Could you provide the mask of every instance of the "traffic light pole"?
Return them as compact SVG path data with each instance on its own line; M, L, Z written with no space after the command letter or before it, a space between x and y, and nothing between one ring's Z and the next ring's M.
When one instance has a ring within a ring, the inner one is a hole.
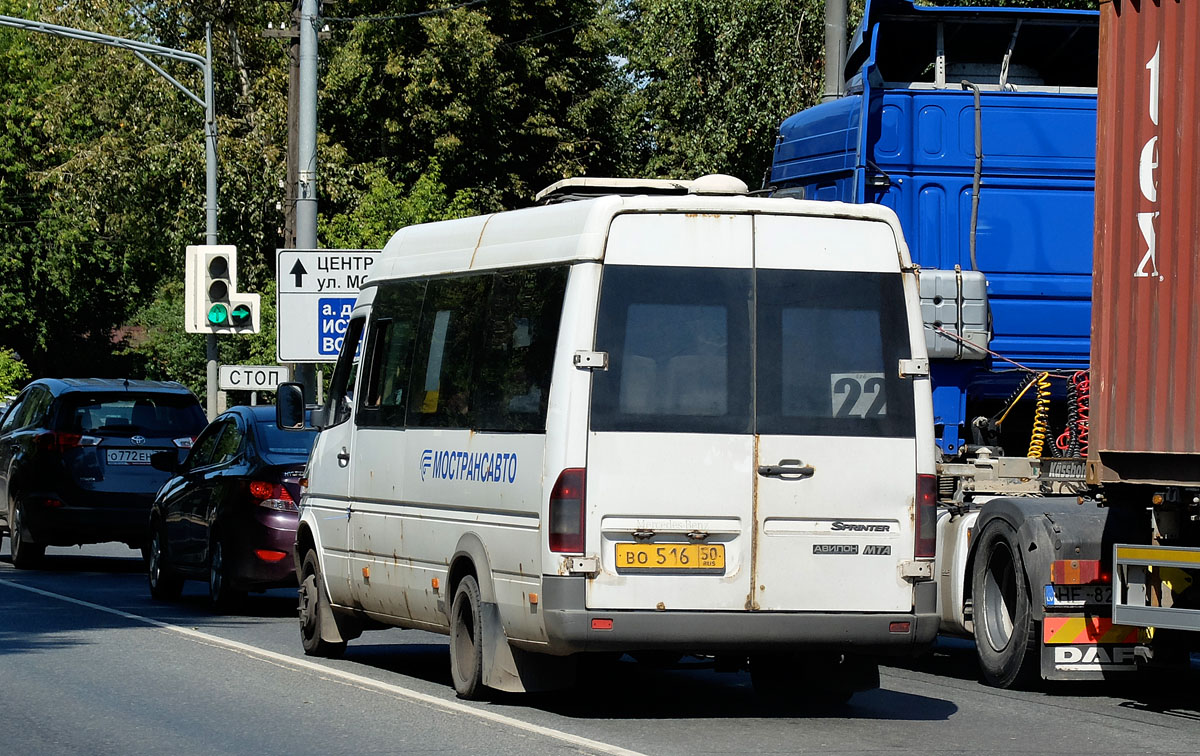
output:
M211 23L206 25L206 55L202 56L175 49L74 28L0 15L0 26L22 29L72 39L100 44L127 50L191 99L204 108L205 114L204 136L206 155L206 240L209 245L217 245L217 159L216 150L217 132L215 114L212 62ZM200 98L186 86L174 78L147 56L152 56L192 64L201 69L204 83L204 98ZM215 333L206 336L207 413L210 419L216 415L217 379L217 343ZM315 57L315 37L313 47Z
M209 63L204 69L205 109L206 177L206 244L217 245L217 165L216 144L217 134L215 114L213 76L211 63L212 57L212 39L211 24L206 24L206 58ZM206 341L206 413L209 421L217 416L218 373L219 354L217 336L213 332L205 335Z

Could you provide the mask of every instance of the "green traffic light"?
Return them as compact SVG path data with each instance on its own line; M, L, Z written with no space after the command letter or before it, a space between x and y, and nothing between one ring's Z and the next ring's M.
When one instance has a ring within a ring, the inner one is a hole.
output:
M235 326L251 325L252 316L251 308L247 305L243 304L239 304L232 309L231 316L231 323Z
M225 325L229 318L229 313L227 307L222 304L214 304L209 310L207 316L208 324L216 326Z

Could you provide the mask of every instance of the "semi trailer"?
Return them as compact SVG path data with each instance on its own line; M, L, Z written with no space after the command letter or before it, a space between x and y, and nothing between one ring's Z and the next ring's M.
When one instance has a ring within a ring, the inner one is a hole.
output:
M1186 665L1200 625L1200 475L1200 173L1196 162L1197 102L1183 84L1200 72L1195 46L1200 22L1184 3L1113 1L1093 11L915 6L910 0L869 0L846 57L845 95L795 114L781 125L768 181L773 195L883 204L898 214L918 275L933 400L939 499L935 572L941 633L974 638L984 679L1000 688L1045 679L1092 679Z

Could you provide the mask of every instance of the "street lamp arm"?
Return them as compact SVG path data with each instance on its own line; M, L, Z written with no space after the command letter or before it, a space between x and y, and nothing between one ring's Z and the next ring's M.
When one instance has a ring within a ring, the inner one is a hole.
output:
M203 99L192 92L188 87L177 80L168 73L157 64L139 51L133 49L133 54L140 60L174 86L180 91L202 107L206 107L206 103Z
M152 55L156 55L195 65L203 69L208 65L207 59L200 55L166 47L64 26L0 15L0 26L37 31L58 36L97 43Z
M206 102L147 57L151 55L191 64L200 68L202 73L207 73L210 64L206 58L199 55L161 46L69 27L0 15L0 26L29 30L82 41L92 42L130 51L160 75L202 107L206 107Z

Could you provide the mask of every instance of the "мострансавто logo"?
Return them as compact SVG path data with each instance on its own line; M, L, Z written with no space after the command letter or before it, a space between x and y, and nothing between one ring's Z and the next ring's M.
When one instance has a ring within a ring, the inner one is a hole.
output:
M425 449L421 455L421 479L456 480L490 483L514 483L517 475L517 454L508 452L469 452Z

